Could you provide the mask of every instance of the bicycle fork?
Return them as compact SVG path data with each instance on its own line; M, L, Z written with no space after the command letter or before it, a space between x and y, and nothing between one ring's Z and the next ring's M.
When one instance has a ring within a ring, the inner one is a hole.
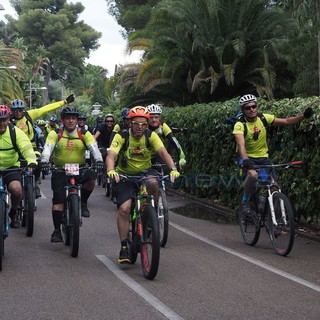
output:
M69 194L77 194L78 196L78 208L79 208L78 212L79 216L80 226L82 226L82 219L81 196L81 188L80 188L77 186L75 177L71 177L70 176L69 185L65 187L66 189L66 198L68 198ZM70 214L67 214L67 218L66 216L67 221L66 222L69 227L70 223ZM69 207L69 211L70 213L70 209Z
M275 216L275 211L273 201L273 194L277 192L279 193L281 192L280 188L278 191L271 192L270 187L268 190L268 201L270 209L271 214L272 222L274 226L278 226L278 223ZM284 202L281 198L280 200L280 205L282 220L283 221L285 225L287 225L286 214L284 204Z

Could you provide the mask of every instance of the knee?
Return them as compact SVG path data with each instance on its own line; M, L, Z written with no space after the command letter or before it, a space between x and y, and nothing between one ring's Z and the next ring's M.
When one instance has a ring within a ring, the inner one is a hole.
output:
M18 198L22 196L22 186L20 182L16 181L13 181L9 184L8 188L9 192L14 195L14 196Z

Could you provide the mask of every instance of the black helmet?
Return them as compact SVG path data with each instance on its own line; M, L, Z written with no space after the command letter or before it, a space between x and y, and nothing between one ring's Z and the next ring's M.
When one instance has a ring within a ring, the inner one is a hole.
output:
M125 119L129 119L129 113L130 109L128 108L124 108L121 112L121 117Z
M79 111L74 107L68 106L64 108L63 108L61 112L61 117L62 119L66 117L67 116L74 116L79 117Z
M87 119L87 115L84 113L79 113L78 119L82 119L86 120Z
M104 119L102 116L98 116L96 119L97 124L102 123L103 123Z

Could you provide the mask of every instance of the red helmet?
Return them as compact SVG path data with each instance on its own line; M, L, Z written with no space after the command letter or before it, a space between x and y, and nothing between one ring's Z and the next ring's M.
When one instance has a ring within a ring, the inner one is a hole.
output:
M0 118L3 119L9 118L11 114L11 111L9 107L4 105L0 105Z
M129 118L131 119L135 117L143 117L147 119L151 118L149 113L148 108L141 106L136 106L132 108L131 108L129 112Z

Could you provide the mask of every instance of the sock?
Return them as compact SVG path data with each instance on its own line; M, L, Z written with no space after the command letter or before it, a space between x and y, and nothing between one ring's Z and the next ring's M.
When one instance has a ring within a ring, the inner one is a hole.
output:
M121 247L127 247L127 238L126 240L122 240L121 243Z
M249 199L249 195L245 194L243 194L242 201L242 203L247 202Z
M88 199L90 196L92 192L93 191L89 191L85 189L82 189L81 192L81 202L86 204Z
M63 213L62 211L58 211L54 210L53 212L52 210L52 215L54 227L55 230L60 230L60 226L62 223L62 217Z

